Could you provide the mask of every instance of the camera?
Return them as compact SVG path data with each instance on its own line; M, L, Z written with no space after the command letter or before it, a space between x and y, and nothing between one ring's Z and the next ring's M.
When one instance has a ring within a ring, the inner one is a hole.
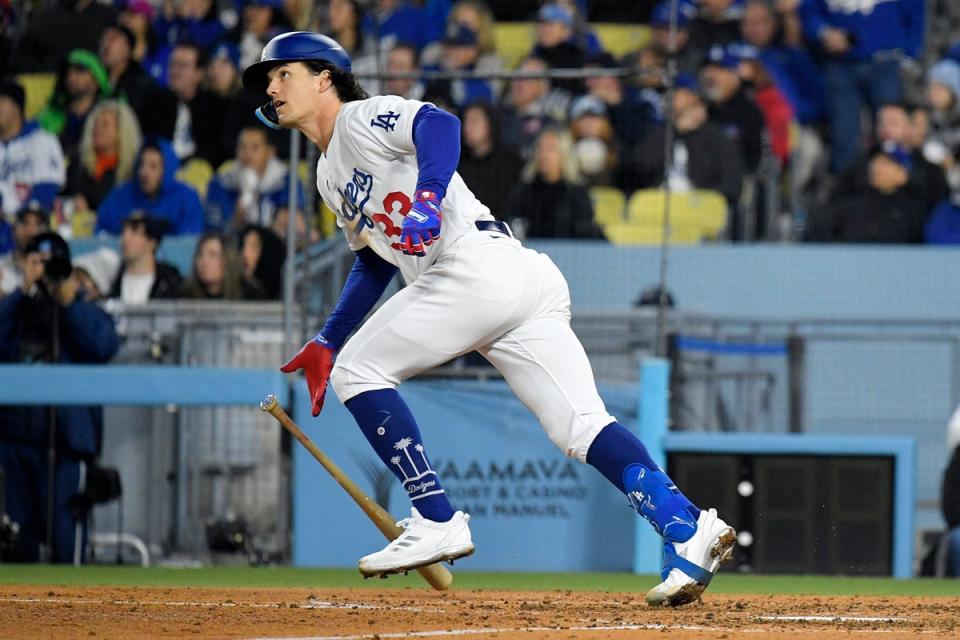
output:
M51 232L46 232L37 235L28 243L25 249L25 254L36 253L41 253L44 269L44 277L55 282L59 282L67 278L72 273L72 268L69 247L64 239L58 234Z

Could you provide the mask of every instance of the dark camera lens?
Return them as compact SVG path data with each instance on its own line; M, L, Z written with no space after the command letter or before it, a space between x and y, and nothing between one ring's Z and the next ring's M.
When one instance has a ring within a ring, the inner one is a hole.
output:
M69 276L72 270L69 248L66 242L58 234L51 232L37 234L27 245L25 253L40 253L43 258L45 277L54 280L61 280Z

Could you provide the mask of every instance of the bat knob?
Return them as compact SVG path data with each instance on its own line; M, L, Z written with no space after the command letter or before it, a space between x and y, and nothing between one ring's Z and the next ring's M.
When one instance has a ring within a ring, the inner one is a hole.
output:
M273 394L268 394L260 403L260 408L264 411L268 411L275 406L277 402L277 397Z

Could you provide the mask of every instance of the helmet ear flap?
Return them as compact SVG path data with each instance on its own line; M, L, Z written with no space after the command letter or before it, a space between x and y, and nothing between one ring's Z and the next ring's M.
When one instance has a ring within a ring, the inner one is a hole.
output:
M279 123L279 118L273 103L272 101L264 104L255 111L255 114L259 121L261 122L269 128L276 130L280 130L283 128Z

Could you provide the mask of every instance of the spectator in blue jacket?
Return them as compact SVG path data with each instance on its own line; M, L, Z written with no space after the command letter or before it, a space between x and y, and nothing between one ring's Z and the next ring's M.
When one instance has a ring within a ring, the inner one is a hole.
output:
M792 207L802 220L813 203L816 188L826 173L826 152L820 131L826 120L826 101L822 75L811 53L805 48L789 44L786 36L783 15L777 14L766 0L751 0L745 5L741 26L741 33L745 43L754 47L759 53L758 59L765 71L791 104L798 126L793 132L793 145L788 176L789 194Z
M289 173L285 164L276 157L276 153L263 126L248 126L242 130L237 141L236 160L215 176L208 187L206 202L206 227L236 233L249 224L269 226L278 209L287 206ZM297 179L297 208L305 207L304 186Z
M159 46L167 46L172 47L182 42L191 42L208 52L225 33L225 26L219 21L216 2L212 0L180 0L179 2L161 3L162 11L153 24L153 33Z
M375 41L379 40L380 51L389 51L396 44L401 42L413 45L420 51L435 37L436 25L429 25L423 10L404 0L377 0L374 9L365 16L363 24L364 37Z
M800 17L807 40L818 43L822 60L831 133L831 167L835 172L847 168L856 158L860 151L862 106L867 105L875 111L881 104L901 101L903 90L900 74L900 63L903 56L918 57L922 46L925 10L923 0L863 0L839 2L823 0L804 0L800 6Z
M196 191L191 187L177 180L175 175L179 162L169 142L159 138L153 138L144 143L137 158L135 176L111 190L98 209L97 230L113 234L121 234L123 220L138 210L150 211L152 215L168 221L171 234L199 234L203 228L203 209Z
M812 55L807 49L786 44L781 37L782 27L777 15L766 0L751 0L744 7L741 31L743 41L759 51L759 60L790 102L798 122L804 126L811 126L826 121L826 106L822 75Z
M99 454L102 431L102 414L98 406L8 406L0 408L0 465L6 476L6 511L19 526L18 544L23 561L40 560L40 546L46 539L47 497L53 489L53 511L51 561L63 563L83 562L86 543L86 513L77 513L75 496L84 490L85 467ZM78 294L78 280L71 270L69 250L65 241L54 233L44 233L35 237L27 247L22 287L0 301L0 362L28 364L41 363L105 363L117 352L119 343L113 320L96 304L83 301ZM47 461L49 439L52 432L56 454L53 486L48 482Z

